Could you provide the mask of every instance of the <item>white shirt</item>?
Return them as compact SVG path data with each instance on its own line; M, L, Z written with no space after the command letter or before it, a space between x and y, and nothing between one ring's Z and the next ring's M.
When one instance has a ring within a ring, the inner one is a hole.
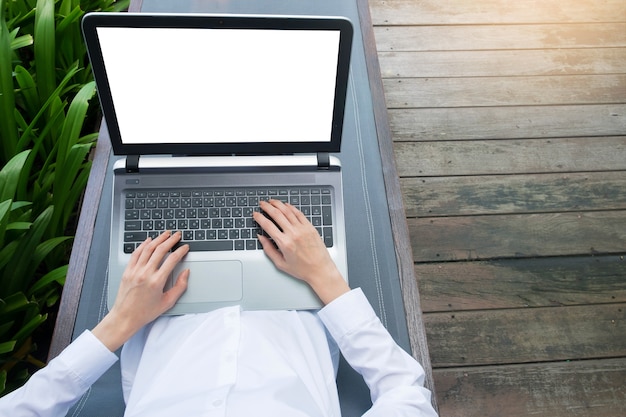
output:
M363 376L370 389L373 405L365 416L437 416L430 404L430 392L423 387L424 373L422 367L396 344L376 316L361 290L356 289L340 297L316 313L301 311L242 311L237 307L226 308L203 314L161 317L134 336L122 350L122 382L126 406L125 416L168 416L177 415L200 416L265 416L341 416L335 380L336 365L334 340L349 364ZM107 350L88 330L75 341L45 368L34 375L24 387L0 399L0 416L63 416L71 406L116 360L116 356Z

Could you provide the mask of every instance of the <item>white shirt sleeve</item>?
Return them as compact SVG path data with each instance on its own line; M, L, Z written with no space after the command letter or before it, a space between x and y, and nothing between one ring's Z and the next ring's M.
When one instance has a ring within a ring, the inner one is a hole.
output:
M28 416L53 417L65 415L69 409L105 371L117 361L117 356L111 352L89 331L85 331L56 358L51 361L47 366L34 374L24 386L0 398L0 417L24 417Z
M431 392L424 387L424 371L420 364L397 345L376 315L361 289L355 289L338 298L319 311L319 316L338 345L345 359L364 379L370 390L373 407L364 415L369 417L378 416L437 416L430 402Z

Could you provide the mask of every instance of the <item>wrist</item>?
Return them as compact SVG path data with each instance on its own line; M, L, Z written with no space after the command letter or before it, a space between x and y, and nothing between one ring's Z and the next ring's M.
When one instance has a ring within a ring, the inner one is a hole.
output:
M325 306L340 296L350 291L350 287L338 271L334 271L332 274L324 276L324 278L310 284L312 288Z
M124 343L126 343L138 329L132 329L125 320L121 320L116 316L116 312L112 309L91 332L95 336L112 352L114 352L120 348Z

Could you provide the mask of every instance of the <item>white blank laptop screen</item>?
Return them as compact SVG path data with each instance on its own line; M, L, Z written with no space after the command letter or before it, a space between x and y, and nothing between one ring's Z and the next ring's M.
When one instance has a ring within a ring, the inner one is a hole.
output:
M331 30L205 29L99 27L97 31L123 144L199 143L322 142L331 140L331 135L340 32Z

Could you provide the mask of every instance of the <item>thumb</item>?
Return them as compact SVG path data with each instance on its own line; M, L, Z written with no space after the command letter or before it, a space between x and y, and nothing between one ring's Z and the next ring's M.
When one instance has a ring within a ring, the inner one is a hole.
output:
M164 293L164 301L169 310L176 302L184 293L187 289L188 285L188 281L190 273L190 269L184 269L178 276L174 285L169 290Z

